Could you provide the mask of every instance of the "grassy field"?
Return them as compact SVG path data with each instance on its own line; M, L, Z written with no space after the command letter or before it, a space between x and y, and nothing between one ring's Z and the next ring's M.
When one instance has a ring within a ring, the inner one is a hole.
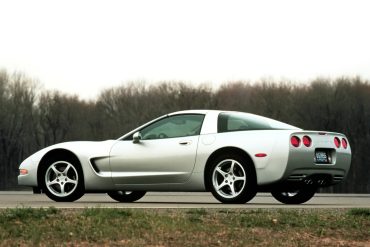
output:
M317 209L256 210L172 209L154 209L150 210L138 209L108 209L98 208L74 209L63 209L49 208L43 209L17 208L0 210L0 246L7 246L89 246L94 245L117 246L121 245L128 246L370 246L370 209L329 210Z

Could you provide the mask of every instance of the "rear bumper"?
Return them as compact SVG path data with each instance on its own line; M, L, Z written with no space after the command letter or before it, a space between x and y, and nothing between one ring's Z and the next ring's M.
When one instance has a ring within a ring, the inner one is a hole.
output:
M314 174L299 176L301 177L294 177L294 178L281 181L275 183L262 186L259 187L259 191L262 192L268 192L276 190L285 191L293 191L301 188L306 186L309 187L314 187L318 188L321 187L325 187L333 185L342 181L343 179L339 181L336 176L329 173L314 173Z
M307 148L292 148L291 146L287 165L281 181L287 184L301 183L309 185L314 185L318 187L323 187L333 185L339 183L345 179L349 171L351 163L351 152L350 148L345 149L341 148L334 148L328 145L320 145L322 146ZM327 150L330 155L330 164L318 164L315 160L315 152L318 150Z
M343 170L333 169L297 169L289 173L287 178L283 180L286 182L284 183L303 183L309 185L315 185L319 187L329 186L332 185L339 183L345 179L347 172Z

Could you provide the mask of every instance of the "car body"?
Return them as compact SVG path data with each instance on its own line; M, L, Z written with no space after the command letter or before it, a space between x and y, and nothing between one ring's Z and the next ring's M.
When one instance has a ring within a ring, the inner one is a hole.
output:
M211 191L218 200L224 203L244 203L252 199L258 191L268 191L278 200L284 203L302 203L312 198L318 188L333 185L344 180L349 170L351 161L351 150L348 140L343 134L323 131L308 131L271 119L249 113L212 110L189 110L167 114L145 124L117 139L98 142L69 142L57 144L43 149L32 155L21 163L18 179L19 185L30 186L36 191L42 191L55 201L73 201L79 199L85 192L95 192L108 193L113 199L124 202L139 200L147 191Z

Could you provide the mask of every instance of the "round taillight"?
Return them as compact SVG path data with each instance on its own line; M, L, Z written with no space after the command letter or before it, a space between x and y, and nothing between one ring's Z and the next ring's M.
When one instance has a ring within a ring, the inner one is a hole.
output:
M302 140L303 144L307 147L310 147L312 143L312 141L310 137L308 136L304 136Z
M340 146L340 139L337 137L334 138L334 143L337 148L341 147Z
M300 141L299 137L295 136L292 136L291 139L291 143L294 147L298 147L300 145Z
M342 138L342 145L344 149L347 149L348 145L347 140L344 138Z

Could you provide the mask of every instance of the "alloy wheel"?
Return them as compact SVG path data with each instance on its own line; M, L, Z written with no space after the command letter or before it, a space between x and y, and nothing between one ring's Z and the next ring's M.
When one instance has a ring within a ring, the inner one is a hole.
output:
M216 193L225 198L234 198L238 196L243 190L246 184L246 174L244 169L242 165L237 161L233 159L226 159L217 164L214 169L212 175L212 183Z
M57 161L49 166L45 174L45 184L47 189L54 195L58 197L65 197L71 195L76 189L78 185L78 173L75 167L71 163L64 161Z

